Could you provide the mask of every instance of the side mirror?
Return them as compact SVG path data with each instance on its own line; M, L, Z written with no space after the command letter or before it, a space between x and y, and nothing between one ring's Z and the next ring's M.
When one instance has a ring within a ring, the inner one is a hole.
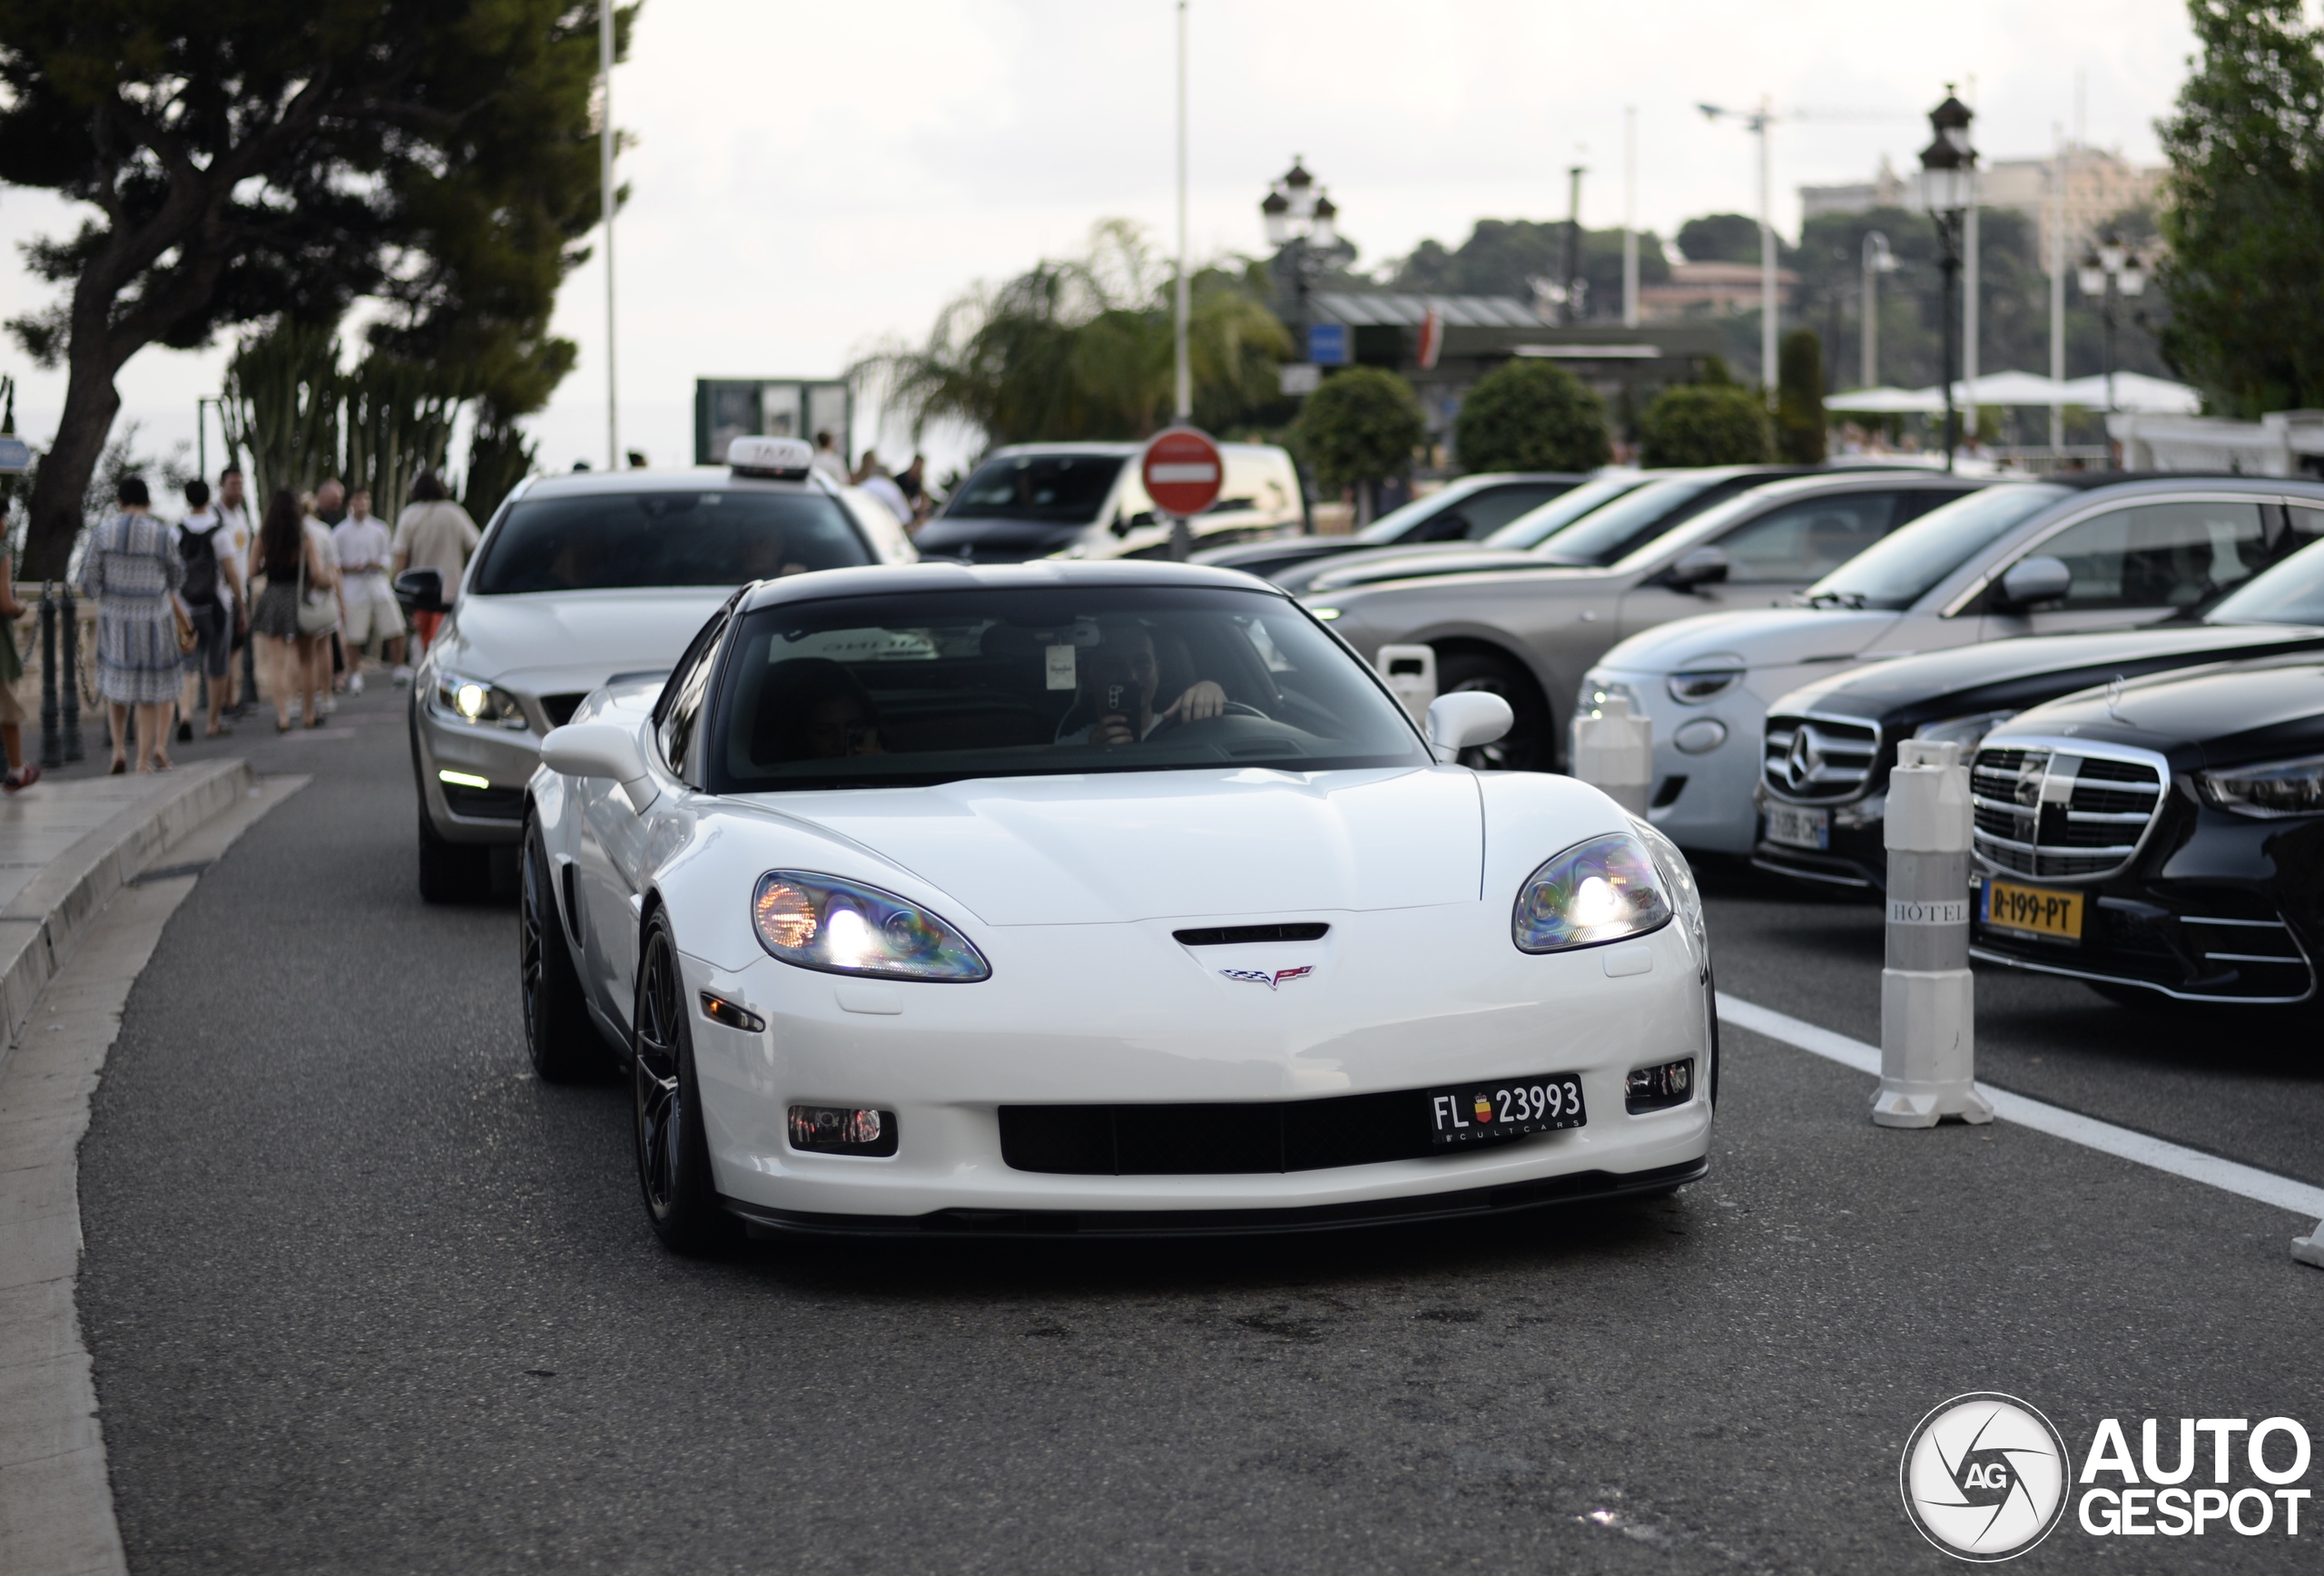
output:
M539 753L542 763L552 770L570 776L606 778L626 783L645 776L647 768L640 743L632 729L611 723L581 723L554 728L544 740Z
M1482 691L1457 691L1438 696L1427 708L1426 734L1439 760L1451 763L1463 750L1494 743L1505 736L1514 724L1513 709L1502 696Z
M1996 610L2010 613L2022 612L2036 604L2066 596L2072 586L2072 570L2063 561L2053 557L2043 556L2022 559L2004 574L1990 600Z
M448 610L443 596L442 573L434 567L419 567L407 570L395 578L393 587L396 597L405 612L438 614Z
M1730 561L1723 550L1715 547L1699 547L1684 554L1664 572L1662 582L1675 590L1692 590L1696 586L1726 581L1730 571Z

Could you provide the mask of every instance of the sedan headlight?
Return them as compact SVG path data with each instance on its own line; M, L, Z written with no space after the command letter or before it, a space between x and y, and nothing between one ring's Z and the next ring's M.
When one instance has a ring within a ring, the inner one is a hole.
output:
M1666 687L1672 699L1686 706L1704 704L1734 688L1745 676L1743 669L1721 667L1673 673L1666 679Z
M503 727L514 731L529 731L531 724L516 696L498 687L448 671L439 671L436 675L432 694L432 707L438 714L467 723Z
M753 927L763 947L778 960L803 968L851 975L921 981L975 981L990 978L991 969L974 946L947 921L906 900L870 886L814 873L778 871L762 876L753 897Z
M2275 819L2324 813L2324 755L2198 773L2196 776L2204 796L2221 808L2256 818Z
M1946 718L1923 724L1915 730L1914 739L1940 743L1950 742L1959 744L1965 763L1975 751L1986 734L2015 715L2014 711L1996 711Z
M1519 890L1512 917L1512 938L1519 950L1530 953L1553 952L1622 940L1654 931L1671 920L1672 910L1647 850L1636 834L1621 832L1597 837L1570 848L1534 870Z

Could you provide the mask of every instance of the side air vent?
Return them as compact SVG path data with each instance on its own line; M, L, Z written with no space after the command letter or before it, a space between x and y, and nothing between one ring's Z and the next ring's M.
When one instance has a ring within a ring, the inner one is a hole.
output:
M1174 932L1175 939L1186 946L1196 947L1293 941L1311 941L1322 939L1329 931L1329 925L1322 922L1299 922L1277 924L1184 929Z

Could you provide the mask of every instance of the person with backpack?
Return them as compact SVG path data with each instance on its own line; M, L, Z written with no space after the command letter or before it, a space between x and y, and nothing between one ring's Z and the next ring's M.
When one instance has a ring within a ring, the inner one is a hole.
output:
M207 738L215 739L226 731L221 721L229 689L236 609L245 606L246 591L241 576L239 557L229 546L227 521L210 507L211 490L202 479L187 481L183 491L190 509L176 529L176 546L185 568L179 594L195 629L196 645L182 657L184 669L176 735L179 743L192 742L192 723L203 677L209 681Z

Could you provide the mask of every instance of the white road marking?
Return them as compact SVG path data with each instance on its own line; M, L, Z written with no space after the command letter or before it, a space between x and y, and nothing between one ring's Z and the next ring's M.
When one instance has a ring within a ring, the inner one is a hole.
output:
M1991 1101L1999 1118L2071 1142L2312 1218L2324 1217L2324 1188L2194 1150L1979 1082L1975 1087ZM1717 1000L1721 1020L1876 1077L1881 1070L1879 1048L1721 992Z

